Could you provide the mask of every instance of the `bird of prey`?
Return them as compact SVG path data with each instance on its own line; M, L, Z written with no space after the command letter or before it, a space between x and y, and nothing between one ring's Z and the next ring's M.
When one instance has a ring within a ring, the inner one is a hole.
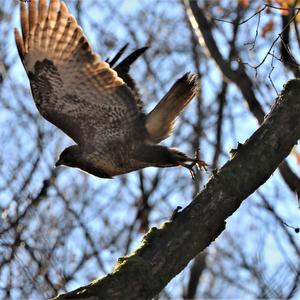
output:
M138 49L113 68L125 49L121 50L112 61L105 61L93 51L85 35L73 16L69 12L65 3L58 0L51 0L48 8L46 0L30 0L27 7L23 0L20 4L21 26L22 34L15 28L15 39L19 55L29 78L33 97L37 108L43 117L59 128L74 140L75 144L64 149L55 165L63 165L75 167L101 178L108 178L147 167L163 167L182 166L187 168L194 177L194 167L205 168L207 164L196 156L190 157L178 150L159 145L161 141L167 138L172 132L176 118L197 93L199 89L199 83L196 75L188 73L178 80L150 113L145 114L140 96L132 79L128 74L130 64L147 49L145 48Z

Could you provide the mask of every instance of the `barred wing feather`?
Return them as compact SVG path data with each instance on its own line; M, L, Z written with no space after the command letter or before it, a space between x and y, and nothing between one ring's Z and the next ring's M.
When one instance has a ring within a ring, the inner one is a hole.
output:
M34 98L37 108L44 117L62 130L80 144L97 143L98 139L101 143L124 139L135 131L136 123L140 116L136 100L129 88L112 68L105 62L101 60L100 56L93 52L90 45L81 28L70 14L64 2L57 0L51 0L47 10L47 0L40 0L37 8L36 0L30 0L28 12L25 5L21 0L20 8L22 35L15 28L15 38L19 54L29 77Z

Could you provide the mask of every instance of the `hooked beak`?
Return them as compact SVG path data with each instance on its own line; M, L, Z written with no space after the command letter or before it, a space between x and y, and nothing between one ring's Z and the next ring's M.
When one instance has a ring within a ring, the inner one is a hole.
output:
M56 161L55 166L56 167L61 166L62 165L62 161L60 159Z

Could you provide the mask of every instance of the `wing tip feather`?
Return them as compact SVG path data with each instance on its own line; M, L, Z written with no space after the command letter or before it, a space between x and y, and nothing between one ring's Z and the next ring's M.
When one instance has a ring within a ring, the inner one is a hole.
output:
M23 39L26 40L28 33L29 27L27 15L27 10L24 2L22 1L20 1L20 15L21 27L22 31Z
M30 0L29 5L29 30L30 32L34 31L36 25L37 19L37 13L36 0Z
M22 35L17 28L14 30L15 40L19 55L23 63L28 53L30 55L25 64L25 69L30 70L34 61L45 52L52 55L55 60L64 61L69 55L79 56L81 57L81 63L85 62L94 67L93 73L102 74L107 73L103 79L107 86L111 88L124 84L123 79L119 77L116 71L110 68L109 64L102 61L100 55L94 53L92 47L82 29L78 24L75 17L70 14L67 6L64 1L55 0L51 0L49 6L47 0L30 0L29 6L25 6L24 1L20 1L21 21ZM62 17L68 20L60 23L59 26L64 26L64 30L59 39L54 40L53 49L45 47L49 41L53 40L53 36L46 27L51 9L53 14L56 13L61 15L55 19L57 23ZM67 36L65 44L60 43L63 36ZM35 31L36 26L41 31ZM32 38L34 43L29 43ZM54 55L57 50L58 55ZM56 6L60 3L59 7ZM39 38L38 42L35 41Z
M15 40L18 52L21 59L23 62L23 60L25 56L25 49L23 39L18 29L16 28L14 28L14 32Z
M62 1L60 7L60 9L62 12L67 14L68 13L68 9L67 6L64 1Z

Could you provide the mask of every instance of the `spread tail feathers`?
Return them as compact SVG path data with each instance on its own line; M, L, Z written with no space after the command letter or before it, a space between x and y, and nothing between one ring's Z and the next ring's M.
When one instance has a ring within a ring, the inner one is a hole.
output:
M146 122L146 127L150 135L151 141L157 143L167 138L171 134L175 124L176 119L183 109L187 106L194 96L198 94L199 88L199 83L197 75L189 73L186 73L183 77L176 81L176 82L171 88L168 92L161 100L153 110L148 114Z

